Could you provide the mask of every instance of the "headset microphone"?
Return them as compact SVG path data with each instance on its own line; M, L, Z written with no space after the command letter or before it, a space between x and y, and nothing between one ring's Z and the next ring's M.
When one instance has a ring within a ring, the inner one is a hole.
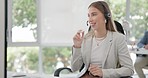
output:
M89 25L88 31L92 30L91 29L91 25L90 27L88 20L86 23L88 27Z
M88 20L86 23L88 27Z

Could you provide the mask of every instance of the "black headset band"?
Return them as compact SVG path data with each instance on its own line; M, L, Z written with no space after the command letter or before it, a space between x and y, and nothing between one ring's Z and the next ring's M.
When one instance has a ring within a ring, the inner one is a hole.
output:
M100 3L104 10L104 15L106 19L109 19L111 17L110 12L108 12L107 8L105 6L101 1Z

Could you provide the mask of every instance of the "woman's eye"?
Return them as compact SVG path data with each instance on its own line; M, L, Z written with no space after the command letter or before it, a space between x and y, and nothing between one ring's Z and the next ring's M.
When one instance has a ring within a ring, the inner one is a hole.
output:
M89 15L88 13L88 17L96 16L97 14L96 13L93 13Z
M92 16L96 16L98 14L92 14Z

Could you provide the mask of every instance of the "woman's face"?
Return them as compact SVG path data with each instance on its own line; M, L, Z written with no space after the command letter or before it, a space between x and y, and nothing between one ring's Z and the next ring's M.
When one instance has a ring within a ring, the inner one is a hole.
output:
M98 10L97 8L94 7L91 7L88 9L88 21L92 29L96 30L101 29L102 27L100 27L105 25L105 18L104 18L104 15L101 13L101 11ZM104 27L103 28L104 28Z

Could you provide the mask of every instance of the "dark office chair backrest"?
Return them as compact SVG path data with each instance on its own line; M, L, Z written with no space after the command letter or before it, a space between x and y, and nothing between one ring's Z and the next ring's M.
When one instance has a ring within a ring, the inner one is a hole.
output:
M124 30L122 26L118 21L114 21L114 22L116 26L117 31L120 33L124 34L125 36Z

